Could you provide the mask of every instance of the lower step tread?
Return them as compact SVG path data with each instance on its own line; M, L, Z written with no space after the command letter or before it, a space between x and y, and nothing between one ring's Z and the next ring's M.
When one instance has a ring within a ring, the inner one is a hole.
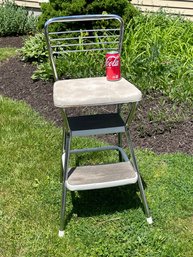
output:
M70 169L68 173L68 177L66 182L66 186L69 190L73 191L95 189L103 188L112 187L130 184L136 183L138 178L137 174L134 169L132 165L128 160L127 162L123 162L110 164L97 165L89 166L80 166L73 168Z

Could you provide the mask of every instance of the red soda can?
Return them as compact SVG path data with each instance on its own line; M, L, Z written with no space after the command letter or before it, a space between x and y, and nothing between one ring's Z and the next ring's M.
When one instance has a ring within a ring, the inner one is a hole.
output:
M115 81L120 79L121 76L120 71L120 54L116 51L112 51L107 53L106 54L106 76L107 80L111 81Z

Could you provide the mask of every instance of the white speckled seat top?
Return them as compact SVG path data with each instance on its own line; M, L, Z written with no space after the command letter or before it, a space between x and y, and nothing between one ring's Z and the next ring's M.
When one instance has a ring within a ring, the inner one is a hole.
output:
M117 81L109 81L104 77L98 77L94 78L87 78L64 80L59 80L54 83L53 96L54 100L54 104L56 107L63 108L83 106L91 106L102 105L117 104L133 102L137 102L141 100L142 96L141 91L139 90L133 85L125 79L123 78Z

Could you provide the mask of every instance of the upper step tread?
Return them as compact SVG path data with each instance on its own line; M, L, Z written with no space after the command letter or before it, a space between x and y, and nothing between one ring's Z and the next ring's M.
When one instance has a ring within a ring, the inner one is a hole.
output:
M101 134L125 132L125 126L124 122L121 117L118 113L109 113L107 114L101 114L89 115L73 117L68 117L68 120L69 126L73 136L84 136Z
M109 113L107 114L101 114L89 115L74 117L68 117L68 120L70 128L73 131L82 130L99 129L117 127L124 127L125 125L121 117L118 113Z

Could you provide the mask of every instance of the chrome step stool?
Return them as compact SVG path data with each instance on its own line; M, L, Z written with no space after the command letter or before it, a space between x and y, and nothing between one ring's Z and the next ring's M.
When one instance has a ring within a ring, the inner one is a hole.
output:
M138 184L148 223L153 223L148 206L142 182L139 172L129 132L129 126L133 118L137 103L141 100L142 96L141 92L132 84L123 78L117 81L107 81L106 77L96 77L75 79L59 80L57 70L56 62L57 58L63 54L74 52L103 51L105 53L109 51L118 51L121 55L124 29L123 21L118 15L85 15L58 17L50 19L45 23L45 33L51 65L53 70L55 81L53 89L53 93L54 105L62 110L64 122L63 133L62 174L61 172L62 184L62 194L61 223L59 233L60 238L64 235L65 217L66 195L67 189L72 191L98 189L138 183ZM80 166L69 169L69 160L70 154L75 154L87 152L105 151L106 150L115 150L119 152L119 162L109 164ZM118 136L118 145L84 149L70 149L71 138L74 136L89 136L116 133ZM103 105L117 105L117 112L113 113L68 117L66 113L66 109L72 107L82 107L101 106ZM131 156L131 162L122 147L122 133L126 134ZM121 108L122 104L127 104L129 108L127 119L124 120L121 115ZM68 30L68 23L77 24L83 29L76 29ZM104 21L109 24L109 28L104 28L104 22L101 29L98 24ZM85 23L96 24L93 28L85 28ZM52 28L56 23L60 25L59 32Z

